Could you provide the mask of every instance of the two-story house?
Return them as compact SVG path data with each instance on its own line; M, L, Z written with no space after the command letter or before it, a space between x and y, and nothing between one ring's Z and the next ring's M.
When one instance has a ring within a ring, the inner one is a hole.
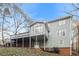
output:
M74 23L73 18L73 16L64 16L66 17L58 18L58 19L46 22L45 21L43 22L35 22L29 26L29 32L28 33L24 33L24 36L22 32L22 36L21 34L18 34L17 33L16 38L13 38L14 36L15 35L11 36L11 39L14 39L16 42L17 38L19 40L21 39L22 42L22 38L25 38L23 39L27 41L27 42L23 41L26 43L28 42L28 46L28 47L33 48L41 48L48 51L55 51L57 49L59 51L63 51L59 53L62 53L60 54L70 55L72 46L71 47L73 39L73 38L75 34L71 33L73 32L77 32L76 28L74 31L73 28L72 24Z

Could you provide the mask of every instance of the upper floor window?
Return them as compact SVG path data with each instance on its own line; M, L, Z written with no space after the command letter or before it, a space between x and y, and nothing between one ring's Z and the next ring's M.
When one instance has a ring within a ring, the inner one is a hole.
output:
M35 32L38 33L42 32L42 30L44 30L42 26L38 24L39 25L35 26Z
M66 30L59 30L58 32L58 36L65 36L66 34Z
M34 27L31 27L30 31L31 29L31 32L34 32Z
M65 24L65 20L61 20L63 21L59 21L59 25L61 25Z
M61 35L62 31L60 29L58 32L58 36L62 36L62 33Z

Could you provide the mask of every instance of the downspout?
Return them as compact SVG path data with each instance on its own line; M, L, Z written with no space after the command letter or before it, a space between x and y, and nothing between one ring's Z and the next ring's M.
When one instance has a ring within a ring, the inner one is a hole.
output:
M47 22L44 22L44 27L45 31L44 36L44 51L46 48L46 39L48 39L48 34L49 30L48 27Z
M72 21L73 15L70 20L70 57L72 54Z

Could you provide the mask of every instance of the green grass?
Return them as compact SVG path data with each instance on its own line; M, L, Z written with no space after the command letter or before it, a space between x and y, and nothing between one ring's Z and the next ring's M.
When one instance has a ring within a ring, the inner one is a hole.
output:
M53 53L45 52L40 49L35 49L31 48L33 49L27 48L19 48L9 47L11 48L5 47L1 47L0 50L0 56L57 56L59 54Z

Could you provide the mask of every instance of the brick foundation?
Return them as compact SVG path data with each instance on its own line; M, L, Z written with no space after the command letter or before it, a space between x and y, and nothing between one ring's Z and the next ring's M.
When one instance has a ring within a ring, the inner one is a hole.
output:
M58 51L59 49L59 54L65 56L70 56L70 48L59 48Z

